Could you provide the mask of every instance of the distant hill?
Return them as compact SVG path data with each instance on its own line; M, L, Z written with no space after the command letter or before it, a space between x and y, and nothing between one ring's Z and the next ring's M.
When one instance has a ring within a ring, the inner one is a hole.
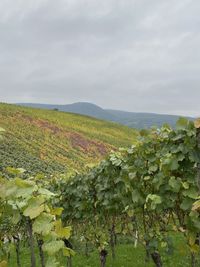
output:
M110 121L115 122L134 128L149 128L153 126L157 126L159 127L165 123L169 124L173 127L175 126L176 122L180 116L151 113L145 113L129 112L117 110L105 109L91 103L83 102L73 103L75 104L61 105L51 105L45 104L23 103L18 104L20 105L27 106L35 108L50 109L55 109L66 112L70 112L90 116L95 118L102 119ZM189 117L188 117L188 119L194 119Z
M5 129L3 141L0 141L0 171L8 166L15 167L20 167L30 171L30 173L43 172L51 174L55 172L63 172L66 170L72 169L80 171L86 168L87 164L96 163L105 157L111 150L115 150L123 146L127 147L136 141L137 131L118 124L96 119L86 116L69 113L25 107L9 104L0 104L0 127ZM51 110L53 107L46 107Z
M60 111L73 113L90 116L95 118L112 121L117 121L117 117L111 112L104 109L94 104L86 102L80 102L71 104L63 105L56 105L46 104L26 103L18 103L18 105L30 107L35 108L47 109L52 110L58 110Z

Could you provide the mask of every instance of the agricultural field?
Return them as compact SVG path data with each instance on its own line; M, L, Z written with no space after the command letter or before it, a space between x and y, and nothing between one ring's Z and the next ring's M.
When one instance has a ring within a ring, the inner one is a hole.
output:
M127 147L136 141L137 131L124 126L95 119L88 117L70 113L60 112L52 110L43 110L23 107L7 104L0 104L0 127L5 128L4 140L0 144L0 154L1 170L7 167L24 168L31 174L42 173L49 174L56 173L62 173L70 170L80 171L85 169L89 164L95 164L105 157L111 150L115 150L121 147Z
M113 152L98 164L85 172L46 178L37 176L23 177L24 169L7 169L12 174L12 178L0 177L0 267L40 267L94 267L98 266L105 267L138 267L147 266L166 267L179 266L198 267L200 262L199 256L200 250L199 236L200 228L200 119L194 122L181 118L177 123L176 130L165 124L161 129L142 130L136 143L130 147ZM1 143L4 137L1 129Z

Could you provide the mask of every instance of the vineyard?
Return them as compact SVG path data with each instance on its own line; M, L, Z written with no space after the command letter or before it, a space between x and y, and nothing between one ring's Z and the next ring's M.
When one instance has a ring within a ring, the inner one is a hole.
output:
M115 150L122 146L127 147L136 140L137 135L137 131L114 123L111 123L76 114L60 112L52 110L44 110L22 107L14 105L0 104L0 126L5 129L4 141L0 143L0 161L1 163L0 170L4 170L8 166L16 168L25 168L29 175L35 175L39 173L44 173L50 175L57 173L64 173L71 170L80 171L86 169L86 165L99 163L111 150Z
M42 180L40 176L23 179L24 169L7 168L6 173L2 172L0 194L1 209L0 214L1 257L0 266L62 267L66 266L100 267L121 266L127 267L154 266L158 267L167 266L189 266L194 267L200 265L200 120L194 123L184 119L179 119L175 130L166 125L160 129L142 130L135 145L114 151L97 165L89 170L64 176L58 174ZM26 266L23 262L26 253L27 261ZM3 140L7 132L2 132ZM7 173L13 178L8 179Z

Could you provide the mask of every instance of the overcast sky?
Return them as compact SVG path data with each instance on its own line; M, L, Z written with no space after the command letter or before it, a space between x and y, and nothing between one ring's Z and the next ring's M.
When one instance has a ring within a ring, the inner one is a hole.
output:
M81 101L93 102L103 107L132 111L154 112L196 116L200 115L200 0L0 0L0 101L7 102L29 102L63 104Z

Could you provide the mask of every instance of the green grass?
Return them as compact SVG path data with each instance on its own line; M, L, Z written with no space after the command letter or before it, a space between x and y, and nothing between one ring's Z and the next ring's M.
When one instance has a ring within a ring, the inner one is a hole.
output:
M124 244L119 244L116 248L116 259L112 261L111 253L108 254L106 267L154 267L152 260L145 262L145 252L143 247L134 248L133 244L126 244L122 243ZM178 235L174 237L174 247L175 245L174 253L171 255L162 254L162 258L164 267L191 267L191 256L182 236ZM88 258L81 252L77 253L72 259L73 267L99 267L99 257L97 251L93 251ZM30 257L27 249L23 249L22 254L22 267L30 267ZM12 267L16 267L16 261L14 251L11 256L10 264L7 266ZM200 262L200 258L197 256L197 267ZM37 257L37 267L41 266ZM66 266L66 261L63 260L63 265ZM76 248L77 250L80 248Z
M81 171L85 168L87 164L99 162L103 158L112 150L122 147L127 147L135 142L137 134L136 130L117 124L99 120L86 116L50 110L36 109L7 104L0 104L0 126L6 130L4 141L0 143L0 158L1 166L21 167L34 172L43 170L44 172L51 173L55 170L59 172L64 171L66 168Z

